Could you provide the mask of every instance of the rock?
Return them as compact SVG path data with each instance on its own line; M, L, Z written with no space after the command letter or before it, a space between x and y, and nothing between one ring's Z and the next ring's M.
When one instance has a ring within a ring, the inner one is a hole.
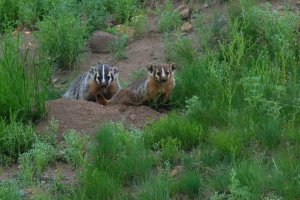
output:
M52 81L53 84L57 84L59 82L59 78L53 78Z
M178 174L179 173L183 171L183 166L177 165L179 166L177 166L170 172L170 176L173 177L177 176Z
M188 22L184 22L182 26L181 25L181 29L183 32L187 32L188 33L192 31L193 29L193 28L192 24Z
M31 31L25 31L24 34L26 35L30 35L31 33Z
M186 4L182 4L178 6L174 11L175 12L179 12L188 7L187 6Z
M95 53L108 53L109 51L109 45L112 41L116 39L116 36L113 35L109 33L98 30L93 33L92 36L90 43L90 47L92 52Z
M189 18L190 16L190 9L188 8L186 8L180 11L180 13L181 19L185 20Z

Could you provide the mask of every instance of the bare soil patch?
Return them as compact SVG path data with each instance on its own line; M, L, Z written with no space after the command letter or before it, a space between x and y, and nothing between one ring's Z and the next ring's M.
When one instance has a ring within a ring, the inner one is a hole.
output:
M62 138L62 133L69 129L74 129L81 132L88 133L94 133L100 125L106 122L112 121L113 122L123 121L126 127L129 128L133 127L136 128L142 128L146 123L157 119L163 115L149 107L145 106L124 106L120 105L112 106L103 106L96 103L80 100L58 99L47 102L48 110L48 114L47 118L39 123L36 128L39 132L43 132L44 128L48 125L52 117L58 121L58 126L57 141L60 142Z

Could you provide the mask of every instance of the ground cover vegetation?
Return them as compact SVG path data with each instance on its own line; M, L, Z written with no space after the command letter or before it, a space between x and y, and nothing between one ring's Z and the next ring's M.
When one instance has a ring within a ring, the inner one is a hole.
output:
M259 5L254 1L241 0L226 3L226 13L217 13L211 18L197 13L193 39L182 34L179 29L180 17L172 11L172 2L168 1L164 4L157 4L158 29L163 35L166 60L173 62L178 66L176 77L176 86L169 101L173 111L141 130L133 129L125 129L123 123L107 123L101 126L94 137L86 137L73 130L64 132L62 144L56 144L54 139L57 132L57 122L53 119L44 134L37 134L34 130L34 123L46 114L45 104L49 90L49 79L52 69L74 69L83 49L89 32L100 28L106 29L105 19L114 14L116 22L135 27L137 32L144 33L142 26L146 16L141 14L147 2L132 0L83 0L79 1L45 0L39 1L5 0L0 2L0 20L1 40L0 63L0 174L2 167L18 164L19 172L14 181L0 181L0 199L157 199L233 199L297 199L300 195L299 159L300 145L299 123L300 99L299 81L300 69L299 17L287 8L282 12L274 11L269 4ZM43 172L56 162L63 162L68 164L78 172L73 184L64 184L58 172L57 178L47 185L42 184ZM39 51L35 57L29 56L29 49L20 49L21 37L10 34L19 26L25 26L34 29ZM25 195L23 190L29 187L34 191L29 197ZM111 44L117 53L119 43ZM122 51L117 56L123 57Z

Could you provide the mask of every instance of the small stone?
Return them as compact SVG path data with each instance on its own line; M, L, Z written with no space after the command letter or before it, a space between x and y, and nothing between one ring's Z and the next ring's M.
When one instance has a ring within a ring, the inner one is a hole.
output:
M90 43L90 47L92 52L95 53L109 53L109 44L117 38L117 37L109 33L98 30L93 33L92 36Z
M41 183L42 185L46 184L46 181L42 180Z
M182 170L183 172L183 166L179 166L181 165L177 166L170 172L170 176L173 177L177 176L179 172L180 173Z
M181 25L181 29L183 32L187 32L188 33L192 31L193 29L193 28L192 24L188 22L184 22L182 26Z
M136 115L134 114L132 114L128 117L133 121L136 119Z
M30 35L32 33L29 31L25 31L24 35L25 34L26 35Z
M174 11L175 12L179 12L188 7L187 6L186 4L182 4L178 6Z
M185 20L189 18L190 16L190 9L188 8L186 8L181 11L180 12L181 19Z
M59 82L59 78L53 78L52 81L53 84L57 84Z

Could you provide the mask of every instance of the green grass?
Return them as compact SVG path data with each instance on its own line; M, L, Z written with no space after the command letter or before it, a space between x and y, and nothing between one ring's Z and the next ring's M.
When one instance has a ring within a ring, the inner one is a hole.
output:
M84 25L80 21L79 17L74 14L76 13L68 12L64 12L59 9L63 8L59 8L56 14L45 17L45 19L37 24L39 31L35 35L39 45L39 49L42 55L46 58L50 58L50 60L57 68L66 69L73 69L78 61L80 53L83 51L84 38L86 33L86 29Z
M179 12L173 12L173 6L171 2L172 1L166 1L163 7L163 8L158 9L157 14L158 12L159 18L159 20L157 25L158 29L158 31L162 33L169 32L170 32L176 29L180 26L181 21Z
M15 182L1 182L0 185L0 198L4 200L16 200L20 199L20 194L19 196L18 188Z
M44 115L44 102L49 75L44 60L36 59L32 63L27 54L19 51L19 41L5 35L0 56L0 109L1 116L0 127L0 144L1 164L10 164L18 159L20 170L17 182L9 183L0 182L0 199L20 199L18 192L24 187L33 186L37 188L36 199L213 199L297 199L300 195L299 175L300 165L298 161L300 148L299 123L300 102L299 79L300 50L298 27L299 17L287 9L283 12L273 11L270 5L257 6L255 1L240 0L228 3L228 12L196 17L193 37L187 37L174 31L180 26L180 18L173 11L171 1L167 2L160 11L158 26L163 34L165 50L164 55L167 61L177 63L176 84L170 99L173 111L140 130L124 128L122 124L108 123L101 126L92 138L81 137L76 131L68 131L63 136L64 141L59 146L54 142L57 131L57 122L53 119L44 135L36 137L31 121ZM23 23L28 23L34 27L35 22L46 43L38 42L45 47L42 53L58 67L72 68L76 63L84 37L83 24L87 24L90 31L99 28L106 28L105 19L111 14L116 21L143 31L146 14L139 18L141 12L140 1L128 0L62 1L47 10L32 8L32 19L27 9L28 19L24 15ZM78 170L74 185L65 185L60 173L51 181L41 186L41 176L50 164L54 162L65 162ZM125 48L125 41L117 41L113 53L122 55ZM18 14L6 20L6 24L16 25L20 19ZM142 76L141 71L137 71L131 76L135 79ZM14 14L14 9L21 4L17 4L6 11ZM1 26L4 14L0 12ZM45 195L38 195L42 190ZM175 175L173 169L178 169ZM4 4L0 4L0 11Z
M43 117L46 111L45 108L46 92L45 88L48 80L49 80L49 66L47 62L36 59L35 58L31 59L28 54L28 50L19 51L20 42L19 38L14 38L7 34L6 34L1 42L0 67L0 79L2 80L0 84L0 116L5 119L9 119L9 115L16 113L17 115L17 119L24 121L33 120Z
M109 49L110 53L112 53L114 59L117 60L123 59L127 58L126 49L127 37L126 35L122 35L116 39L111 41L111 43L109 43Z
M36 134L31 125L28 125L15 121L15 119L11 119L9 123L8 123L2 119L0 119L0 163L1 165L10 163L16 161L19 155L27 151L31 148L32 144L36 142L37 138Z

